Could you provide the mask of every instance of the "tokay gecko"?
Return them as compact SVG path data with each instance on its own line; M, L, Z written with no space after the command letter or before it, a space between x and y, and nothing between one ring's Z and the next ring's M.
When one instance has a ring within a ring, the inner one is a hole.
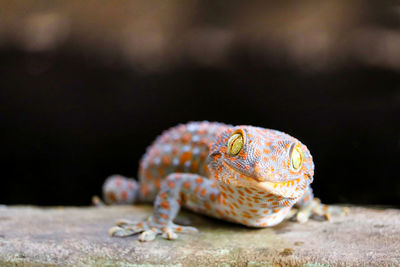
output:
M181 207L216 218L252 227L268 227L278 224L287 218L293 218L298 221L305 222L311 217L328 219L334 208L322 204L313 195L310 185L313 180L314 168L312 157L307 147L294 137L279 131L244 125L236 126L204 121L178 125L162 133L147 150L140 162L139 171L139 182L119 175L110 176L103 185L104 200L109 204L122 204L154 202L154 213L147 220L135 222L121 220L108 232L113 236L122 237L141 233L139 237L139 241L151 241L160 233L165 239L177 239L177 233L197 232L195 227L177 225L173 221Z

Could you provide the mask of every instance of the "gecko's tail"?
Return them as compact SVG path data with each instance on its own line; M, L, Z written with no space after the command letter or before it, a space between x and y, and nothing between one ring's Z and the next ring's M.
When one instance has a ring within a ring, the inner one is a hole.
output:
M121 175L110 175L106 180L103 185L103 198L106 204L114 205L123 204L133 204L138 197L139 193L139 186L138 182L131 178L128 178Z

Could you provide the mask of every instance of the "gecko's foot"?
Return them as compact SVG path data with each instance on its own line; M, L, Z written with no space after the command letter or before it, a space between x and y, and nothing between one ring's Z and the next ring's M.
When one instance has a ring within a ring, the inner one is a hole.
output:
M95 195L95 196L92 197L92 204L97 207L104 207L105 205L105 204L101 199L101 198Z
M196 228L188 226L183 226L177 225L171 222L166 226L158 224L153 221L152 216L148 220L144 221L133 222L126 220L121 220L117 222L117 226L112 227L109 231L110 236L119 237L125 237L130 236L141 233L139 237L139 241L150 241L154 240L157 235L160 235L164 238L170 240L177 239L178 235L177 233L197 233L198 231Z
M318 220L326 220L330 221L333 216L338 216L347 215L349 211L347 207L327 206L329 205L322 204L318 198L314 198L311 203L304 207L300 209L293 208L287 217L298 222L302 223L306 222L311 218Z

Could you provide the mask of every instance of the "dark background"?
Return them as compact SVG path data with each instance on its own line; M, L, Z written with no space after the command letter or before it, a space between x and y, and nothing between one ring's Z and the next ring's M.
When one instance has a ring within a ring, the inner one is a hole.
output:
M295 136L308 146L314 158L316 169L313 186L315 194L327 203L384 204L400 207L400 177L399 173L400 151L400 8L393 2L356 1L349 3L338 1L308 1L291 3L219 1L123 1L78 3L73 1L26 1L18 4L11 1L0 1L3 8L0 12L0 88L0 151L1 171L0 204L89 205L92 195L100 194L103 180L110 174L118 173L136 177L138 162L148 145L164 130L179 123L197 120L217 121L233 124L246 124L281 130Z

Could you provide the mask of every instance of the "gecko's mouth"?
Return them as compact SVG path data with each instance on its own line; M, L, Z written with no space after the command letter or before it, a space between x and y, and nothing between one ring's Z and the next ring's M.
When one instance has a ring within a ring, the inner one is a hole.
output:
M286 198L290 198L293 194L293 186L300 183L300 179L291 180L282 182L276 182L268 181L271 177L258 177L249 175L244 173L228 163L222 160L223 165L227 170L229 172L234 172L242 174L240 175L236 175L237 179L235 181L231 181L230 180L231 184L235 184L238 186L252 187L257 189L271 193L275 195L281 196Z

